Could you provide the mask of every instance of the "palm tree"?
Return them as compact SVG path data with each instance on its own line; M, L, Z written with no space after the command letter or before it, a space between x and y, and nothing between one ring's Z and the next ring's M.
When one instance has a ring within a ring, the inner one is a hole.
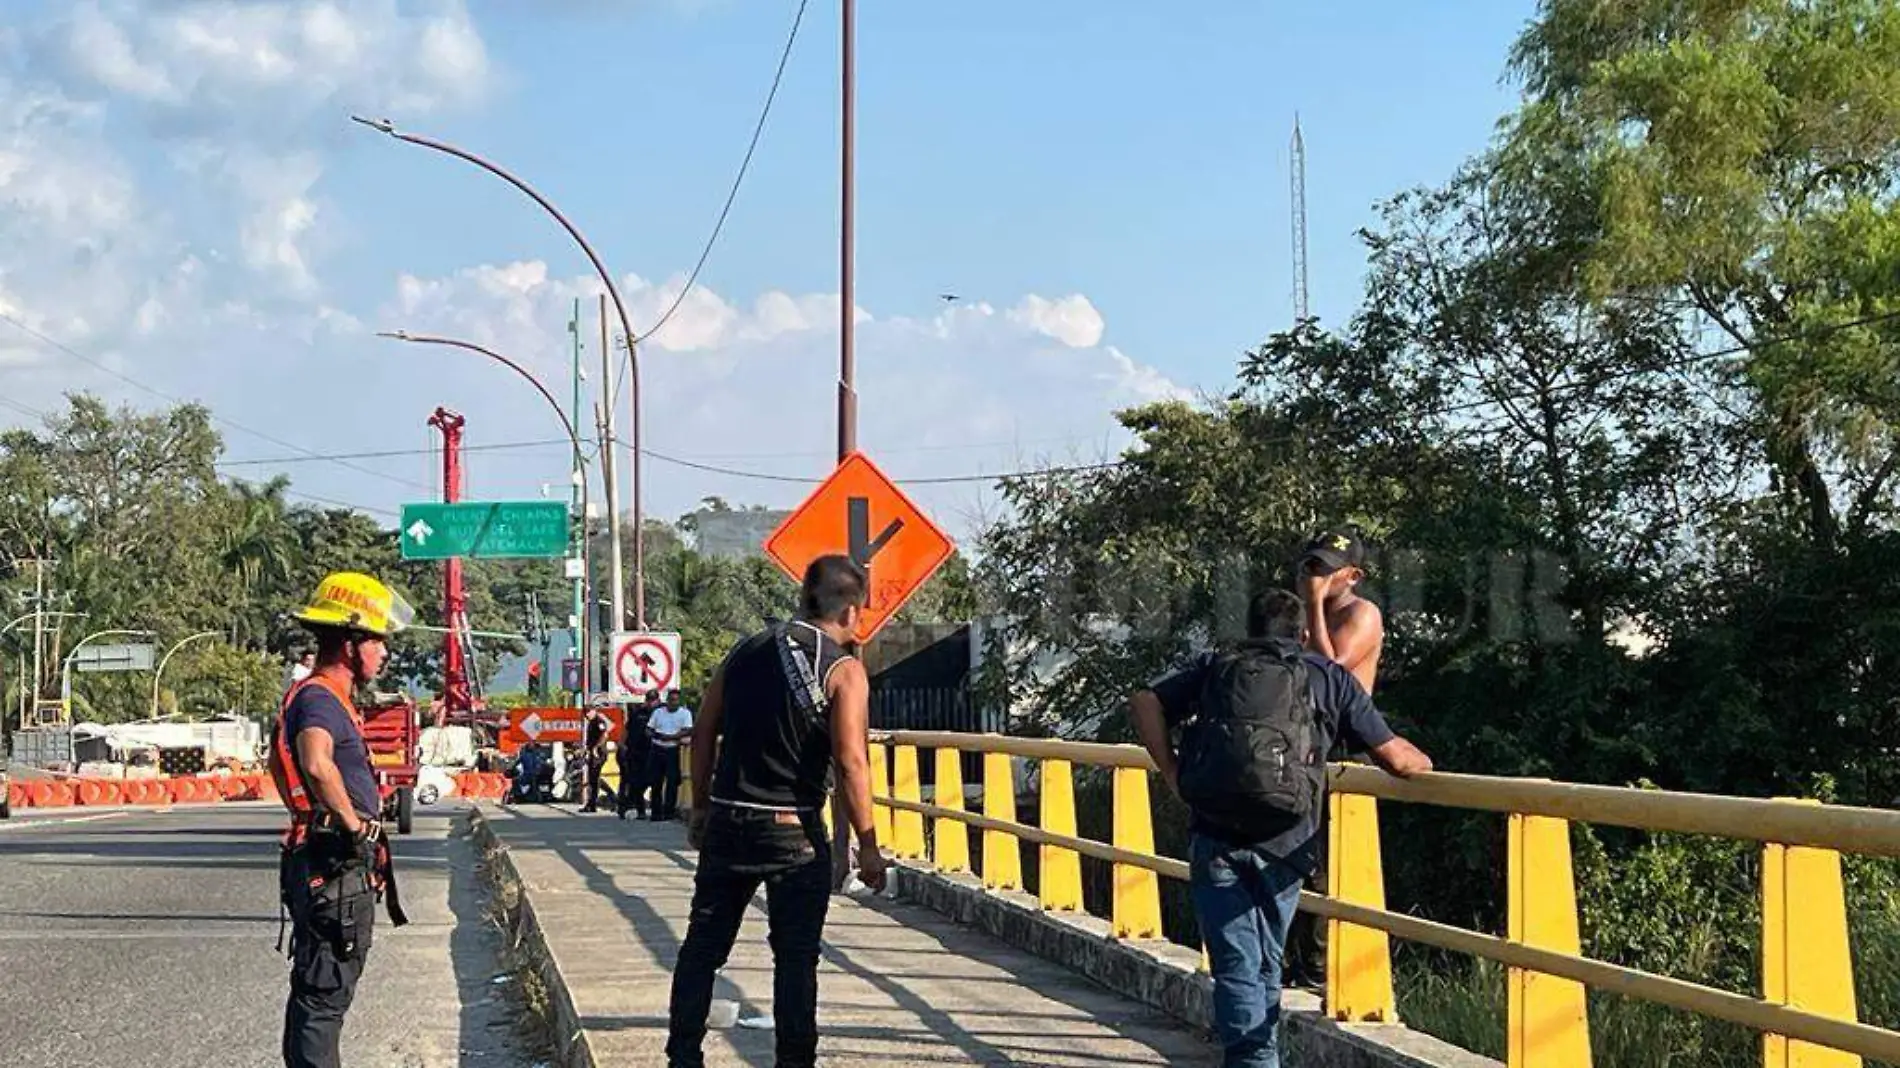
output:
M219 534L220 563L232 576L242 594L243 613L233 613L231 640L236 645L239 618L251 615L259 590L283 586L291 579L299 561L302 546L289 520L285 495L290 481L281 474L260 486L241 481L229 482L232 509L230 522Z

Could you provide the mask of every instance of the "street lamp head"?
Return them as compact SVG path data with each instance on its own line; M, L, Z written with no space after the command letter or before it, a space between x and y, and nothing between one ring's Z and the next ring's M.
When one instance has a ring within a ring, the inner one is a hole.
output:
M403 330L396 330L394 331L378 331L376 336L384 338L404 341L408 341L412 340L412 336Z
M394 136L397 132L392 121L386 118L380 119L372 119L357 115L351 115L352 121L386 134Z

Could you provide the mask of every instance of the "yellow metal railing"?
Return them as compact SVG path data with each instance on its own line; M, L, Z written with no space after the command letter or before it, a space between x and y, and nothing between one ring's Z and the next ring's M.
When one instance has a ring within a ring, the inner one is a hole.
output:
M1442 773L1402 781L1367 766L1337 765L1330 770L1330 896L1303 893L1300 908L1329 919L1327 1009L1337 1020L1396 1022L1389 936L1492 960L1508 967L1507 1061L1511 1068L1577 1068L1591 1063L1585 988L1629 996L1743 1025L1762 1033L1764 1068L1849 1068L1866 1056L1900 1064L1900 1033L1857 1022L1839 853L1900 857L1900 813L1785 799L1765 800ZM877 734L871 746L879 834L895 854L951 873L969 871L969 828L982 832L983 884L993 890L1020 889L1022 842L1040 847L1039 900L1048 912L1082 909L1081 855L1113 864L1110 920L1116 938L1147 939L1162 934L1158 878L1188 879L1186 863L1155 855L1147 753L1137 747L969 734L901 731ZM1574 821L1650 830L1703 834L1763 842L1763 998L1755 998L1581 956L1568 823ZM1509 818L1507 935L1500 937L1386 911L1376 806L1378 799L1502 813ZM1073 767L1112 768L1113 841L1083 840L1076 832ZM1037 827L1017 822L1013 760L1039 761L1041 805ZM982 814L966 811L959 753L983 754ZM935 803L923 802L918 771L921 750L935 750Z

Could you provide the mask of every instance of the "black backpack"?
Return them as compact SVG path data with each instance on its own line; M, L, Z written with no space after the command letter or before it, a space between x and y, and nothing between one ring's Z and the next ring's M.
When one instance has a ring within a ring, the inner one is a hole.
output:
M1288 829L1319 811L1325 773L1319 726L1308 687L1307 669L1297 648L1267 643L1250 643L1212 660L1203 683L1193 719L1184 732L1179 767L1179 793L1200 819L1247 841L1263 840Z

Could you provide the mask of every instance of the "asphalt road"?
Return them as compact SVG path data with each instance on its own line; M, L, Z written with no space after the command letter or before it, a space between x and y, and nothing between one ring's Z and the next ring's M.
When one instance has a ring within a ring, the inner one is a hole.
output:
M288 972L277 941L276 840L282 809L250 807L91 814L77 810L0 822L0 1065L68 1067L276 1066ZM497 983L499 938L483 919L483 899L468 842L452 809L419 812L414 835L397 840L398 873L411 924L397 931L380 914L372 954L344 1035L343 1061L355 1066L525 1068L538 1062L508 982Z

